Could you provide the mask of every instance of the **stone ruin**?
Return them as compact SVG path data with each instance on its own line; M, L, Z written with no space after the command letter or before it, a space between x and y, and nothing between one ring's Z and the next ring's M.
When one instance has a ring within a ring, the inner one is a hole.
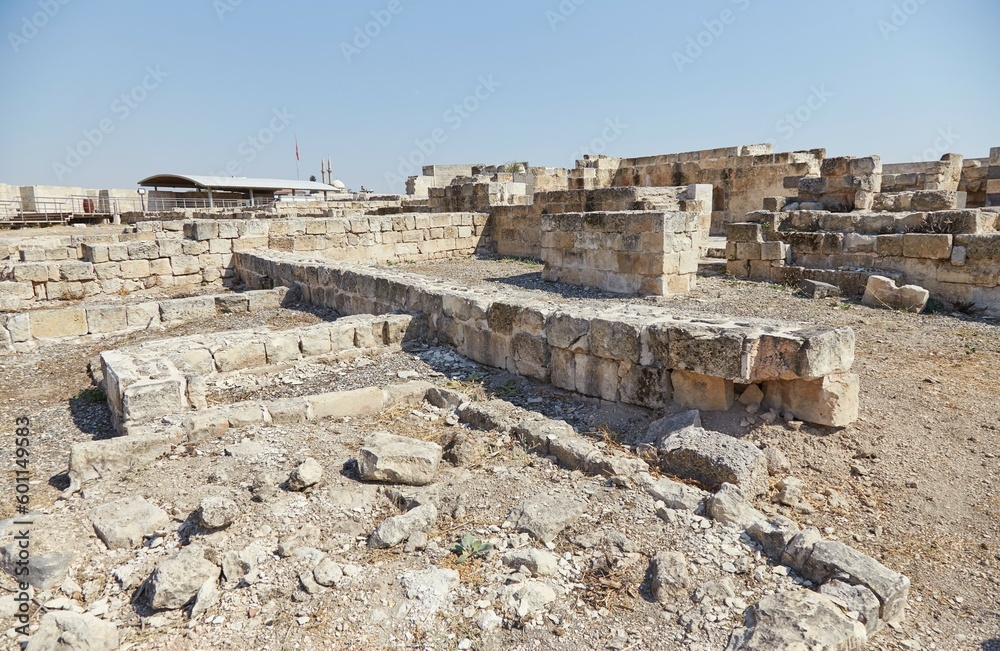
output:
M16 231L2 238L0 350L15 358L50 346L87 344L235 315L264 315L283 308L327 314L319 323L280 330L247 329L152 338L103 350L90 369L106 398L114 435L71 445L64 503L89 512L100 544L138 561L151 574L90 595L102 608L75 608L50 607L26 648L39 649L66 630L83 631L109 650L131 634L107 603L128 610L119 593L130 588L156 626L181 608L192 621L211 620L226 592L251 589L265 555L192 543L153 553L180 518L186 540L230 525L241 511L233 498L203 498L192 521L135 496L131 502L95 503L107 483L136 469L178 464L199 449L220 449L249 427L317 428L335 440L334 424L402 409L482 433L622 490L637 489L661 522L697 530L716 528L800 589L765 595L747 609L746 622L711 640L733 651L772 648L861 648L887 625L899 626L905 613L910 579L843 544L754 505L770 491L769 458L753 444L703 428L699 414L752 406L792 420L838 429L855 422L864 388L854 372L855 338L850 328L788 323L767 319L699 318L673 313L653 300L554 303L522 289L482 289L406 271L405 263L489 255L541 260L546 282L659 298L689 292L703 269L722 257L728 275L773 283L825 283L879 305L921 310L929 298L964 309L1000 315L1000 147L987 160L966 161L953 154L931 164L883 165L879 158L826 158L823 150L777 154L762 145L636 159L584 158L572 171L528 166L429 168L409 182L410 195L373 203L301 208L290 213L136 215L128 227L62 234ZM208 392L217 383L327 360L414 349L434 349L595 404L637 407L656 415L642 442L624 451L592 440L565 422L527 413L512 420L501 400L483 402L433 381L371 382L358 388L236 401ZM384 486L400 511L360 537L372 549L424 550L441 519L439 493L408 494L406 488L440 482L447 447L391 433L368 436L354 452L359 483ZM587 501L566 493L552 501L542 493L515 505L505 527L525 536L504 548L503 563L519 572L496 602L470 612L483 633L505 626L540 626L557 593L544 580L560 562L552 542L587 511ZM312 596L364 570L285 537L278 559L298 553L309 571L297 575L301 590ZM652 601L664 602L691 592L684 553L663 551L649 565ZM79 549L34 558L30 584L39 594L68 584ZM308 492L325 472L311 457L295 467L286 480L255 479L251 491L265 505L280 490ZM434 569L411 584L411 600L452 598L458 574ZM13 544L2 540L0 566L12 570ZM777 485L783 496L802 489L790 477Z

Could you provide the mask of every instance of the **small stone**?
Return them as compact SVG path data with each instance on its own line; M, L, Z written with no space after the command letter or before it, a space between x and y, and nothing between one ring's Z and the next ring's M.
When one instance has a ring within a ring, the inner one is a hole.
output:
M231 499L215 496L210 496L201 500L198 516L201 527L212 530L225 528L232 524L238 516L240 512L239 506Z
M660 552L654 556L650 564L651 582L651 591L655 600L659 602L666 602L672 597L686 592L691 583L691 579L687 562L683 554L679 552Z
M310 457L306 459L295 468L289 477L288 482L289 489L293 491L302 491L317 484L323 476L323 469L319 462Z
M313 569L313 576L317 584L326 587L331 587L340 583L343 579L344 573L341 567L330 558L326 558Z

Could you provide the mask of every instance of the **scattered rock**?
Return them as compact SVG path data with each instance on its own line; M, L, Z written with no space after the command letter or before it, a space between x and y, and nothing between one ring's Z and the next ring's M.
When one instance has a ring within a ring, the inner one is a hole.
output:
M358 467L361 478L365 481L386 482L420 486L432 483L435 479L443 452L442 447L434 443L379 432L374 434L360 451L358 459Z
M519 618L524 618L542 610L557 599L557 593L552 587L539 581L528 581L509 587L504 597L505 604Z
M158 529L165 528L171 520L166 512L139 496L110 503L96 509L90 517L97 535L110 549L130 549L140 546L145 535L149 534Z
M764 394L759 385L755 384L750 384L743 392L738 400L739 403L746 406L758 406L763 403L764 398Z
M518 530L527 532L543 543L550 543L564 529L575 521L586 510L588 503L585 499L573 492L558 490L550 493L541 493L526 500L514 508L509 518Z
M777 649L813 649L827 651L854 651L863 649L867 641L865 626L849 617L828 597L808 590L773 594L765 597L745 613L745 628L733 633L726 651L773 651Z
M841 604L850 612L857 612L861 622L865 624L868 637L874 636L881 626L879 618L880 602L873 592L862 585L853 585L837 580L833 580L820 586L818 592Z
M401 515L388 518L381 523L368 539L368 546L374 548L391 548L405 541L412 535L420 531L425 531L436 523L438 516L438 509L432 504L423 504Z
M888 309L919 313L925 309L930 297L928 290L915 285L909 285L898 287L892 279L876 275L871 275L868 280L862 303L872 307L883 307Z
M692 427L697 428L702 427L702 423L699 410L690 410L660 419L651 423L643 440L646 442L657 445L664 439L676 433Z
M651 590L654 599L659 602L666 602L672 597L684 592L690 587L691 580L686 559L681 552L660 552L654 556L650 564Z
M767 464L763 453L754 445L727 435L698 428L690 428L664 439L659 446L660 459L663 470L679 476L699 481L714 489L725 483L735 484L746 495L753 497L764 494L767 489Z
M514 569L526 569L534 576L551 576L557 573L559 565L559 558L547 551L535 549L528 549L509 552L503 556L502 561L505 565Z
M311 547L317 544L321 537L321 532L315 525L307 524L294 531L281 537L277 550L280 557L285 558L289 557L298 549L304 547Z
M692 600L696 603L700 603L707 600L710 602L722 602L728 598L734 598L736 594L735 586L732 580L728 578L721 578L704 583L696 588L692 596Z
M240 510L235 501L221 496L210 496L202 499L198 513L199 524L206 529L212 530L225 528L232 524L239 515Z
M735 525L745 530L755 522L766 519L764 514L752 507L737 487L730 484L723 484L716 493L709 498L706 508L707 513L714 519L725 525Z
M300 492L317 484L323 476L323 467L314 459L310 457L306 459L293 470L288 480L288 486L290 490Z
M342 567L329 558L324 558L313 570L313 576L317 584L326 587L331 587L337 585L343 580L344 575Z
M667 508L694 512L698 510L709 494L695 487L680 483L666 478L662 478L654 480L647 475L640 475L638 481L645 482L644 487L649 494L657 501L662 501Z
M115 625L88 614L82 614L65 611L53 611L44 615L37 631L28 640L26 651L113 651L119 647L119 634Z
M452 439L451 443L446 447L444 457L448 461L458 466L469 467L480 461L486 455L486 447L481 438L472 433L459 431Z
M195 619L207 613L219 604L220 595L217 576L206 581L199 589L195 597L195 601L191 611L191 618Z
M816 299L822 299L841 296L842 292L840 288L834 285L812 280L804 279L800 281L800 290L806 297Z
M790 469L790 463L786 456L779 450L773 447L768 447L763 450L767 464L769 476L779 476L787 473Z
M160 563L148 580L147 591L150 606L155 610L180 609L193 599L207 581L218 579L220 570L215 564L205 558L205 549L198 545L190 545Z

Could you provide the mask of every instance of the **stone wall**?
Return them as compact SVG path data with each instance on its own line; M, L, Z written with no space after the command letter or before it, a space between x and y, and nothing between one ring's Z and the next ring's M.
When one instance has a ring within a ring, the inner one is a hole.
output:
M725 222L741 220L746 213L760 208L765 197L783 195L785 177L818 176L825 151L773 153L769 145L754 145L687 153L629 159L593 158L589 157L578 163L576 174L571 174L571 188L677 186L696 184L710 184L714 187L713 216L713 232L722 234Z
M795 200L803 210L826 210L844 212L855 210L872 210L876 194L882 192L882 162L879 156L860 157L848 157L827 158L822 161L819 177L790 177L784 182L785 187L797 189L798 193Z
M746 223L729 224L727 249L728 271L735 276L773 282L794 282L809 270L866 270L868 274L888 271L897 280L929 289L933 297L951 304L975 307L989 314L1000 314L1000 211L968 209L922 213L834 213L805 211L782 213L759 211L748 214ZM864 283L862 274L844 290L856 293L863 291Z
M694 185L685 187L609 188L544 192L536 193L532 204L527 206L495 207L491 210L492 230L496 253L505 256L541 258L541 221L543 215L592 212L649 211L690 212L699 214L699 226L702 244L708 239L711 219L712 187L705 185Z
M541 258L545 265L543 279L598 288L610 292L664 295L690 291L695 286L698 267L699 215L695 213L665 212L589 212L541 215Z
M698 320L678 318L665 309L640 304L606 309L568 305L560 307L538 300L536 294L515 290L485 294L454 287L445 282L389 269L358 269L318 259L272 252L236 253L236 267L246 283L255 287L284 285L297 287L305 300L348 314L412 313L421 316L410 325L414 336L434 337L475 361L546 382L588 396L658 409L670 402L706 410L728 409L733 406L735 385L759 384L771 404L806 421L843 427L857 418L859 381L850 371L854 357L854 333L848 328L808 327L759 320Z
M131 331L142 330L212 318L220 314L252 313L262 310L275 309L298 298L286 288L282 287L271 290L250 291L241 293L212 295L115 305L92 305L0 315L0 353L24 351L43 343L90 335L120 334Z
M134 434L136 429L160 417L206 408L204 379L216 374L252 369L358 349L368 349L401 343L411 321L407 315L389 316L359 316L290 330L267 332L252 330L193 336L155 341L101 353L101 369L114 423L120 432Z
M1000 207L1000 147L996 147L991 150L987 181L987 190L986 205L993 207Z
M945 154L939 161L893 164L883 164L882 192L899 192L925 190L945 190L958 191L963 171L963 156L956 154Z
M306 252L332 259L371 263L417 261L468 255L492 248L487 215L470 213L414 214L383 216L329 217L289 219L204 219L181 222L152 222L135 225L133 231L80 241L71 239L68 247L59 239L52 248L23 247L17 251L21 260L8 261L0 269L0 305L5 309L20 309L38 302L77 300L92 296L128 293L154 288L191 287L207 284L232 285L232 253L267 248L283 251Z
M984 159L966 159L963 164L962 174L958 189L961 192L965 192L967 196L967 208L980 208L986 206L987 183L989 172L989 158Z

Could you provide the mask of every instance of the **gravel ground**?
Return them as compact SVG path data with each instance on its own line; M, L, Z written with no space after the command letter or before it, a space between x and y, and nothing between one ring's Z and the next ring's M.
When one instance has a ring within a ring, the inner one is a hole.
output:
M56 503L71 443L112 435L107 406L92 400L86 362L102 350L151 339L245 328L283 329L315 323L332 314L284 309L250 316L229 315L164 331L51 346L0 360L0 423L27 414L33 418L34 506L51 510L65 537L79 536L91 557L77 572L78 583L90 585L90 596L121 606L133 649L300 648L455 648L467 638L475 649L722 649L743 608L766 591L789 586L787 577L773 574L738 537L697 520L670 523L654 516L645 494L557 468L547 460L527 455L502 436L483 437L489 454L477 465L448 467L436 488L450 512L443 515L426 551L374 553L359 542L395 508L386 493L357 483L350 462L364 436L378 429L443 441L455 431L433 407L410 408L346 422L233 430L224 439L89 486L85 497ZM780 450L791 460L791 474L807 482L812 509L807 513L764 503L758 505L815 526L908 575L913 582L907 622L883 633L870 648L996 651L1000 646L1000 466L1000 404L997 399L1000 334L994 321L959 315L912 315L869 309L852 302L807 300L779 287L709 276L689 295L649 301L679 314L725 315L851 326L858 335L856 370L862 377L861 420L842 430L774 423L742 411L705 415L706 426ZM297 565L269 554L258 586L224 591L218 614L191 627L172 615L141 621L110 572L141 578L191 531L182 527L132 559L105 551L83 519L92 507L113 497L142 494L184 523L203 494L212 490L235 496L245 520L205 543L222 550L256 542L272 550L280 538L305 523L314 523L326 534L319 546L341 563L362 568L344 587L309 596L296 588ZM618 450L637 439L656 414L640 409L610 407L472 363L441 347L419 347L405 351L386 351L329 364L303 364L264 376L268 386L220 387L215 399L267 398L394 383L405 370L480 398L501 397L519 408L562 419ZM484 610L495 609L509 577L495 555L469 566L455 566L446 548L463 532L519 549L528 544L503 527L510 506L534 491L561 488L589 496L588 514L556 541L561 568L556 582L566 594L548 616L486 634L474 622ZM516 261L470 260L401 267L473 287L521 287L552 303L586 301L605 306L638 300L541 282L538 266ZM662 549L681 549L691 558L699 584L726 576L734 581L735 601L710 603L707 611L685 599L660 606L648 600L647 556ZM250 503L247 487L259 472L289 472L304 455L322 461L326 485L309 495L282 493L276 503ZM437 620L401 592L402 574L434 567L458 568L463 582ZM223 447L247 439L271 450L247 460L225 455ZM729 553L754 564L748 573L733 575L722 568ZM0 515L13 512L5 490ZM598 541L580 537L599 531ZM823 499L832 489L840 500Z

